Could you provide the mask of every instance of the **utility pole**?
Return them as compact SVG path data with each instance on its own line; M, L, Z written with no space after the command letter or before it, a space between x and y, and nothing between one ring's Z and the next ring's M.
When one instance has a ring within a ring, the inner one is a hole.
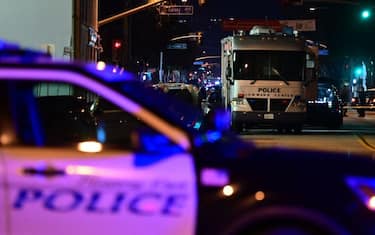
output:
M91 53L94 60L95 61L97 61L98 57L98 55L100 52L101 48L97 48L97 40L101 40L99 39L98 38L98 0L90 0L92 1L92 5L91 9L92 13L92 16L90 20L89 25L91 25L94 32L90 32L97 35L95 35L96 38L94 43L92 52ZM91 33L90 36L92 36Z
M73 37L74 59L78 60L87 61L96 61L99 53L101 49L99 44L98 25L98 0L73 0Z
M81 25L81 21L80 1L74 0L73 1L73 49L73 58L76 59L80 59L81 57L81 49L80 51L81 45L81 29L80 31Z

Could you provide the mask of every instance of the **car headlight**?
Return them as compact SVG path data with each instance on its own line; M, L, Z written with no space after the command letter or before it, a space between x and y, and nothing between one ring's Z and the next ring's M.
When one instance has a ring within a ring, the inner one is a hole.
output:
M101 143L96 141L86 141L78 143L77 148L79 151L89 153L97 153L102 151L103 147Z
M369 210L375 211L375 178L355 177L350 176L346 178L346 183L351 189L359 198L363 203Z

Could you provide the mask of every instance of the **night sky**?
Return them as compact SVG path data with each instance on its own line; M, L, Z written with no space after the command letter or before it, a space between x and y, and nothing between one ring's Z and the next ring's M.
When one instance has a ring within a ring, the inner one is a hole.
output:
M207 17L212 15L216 17L226 18L231 17L245 19L316 19L317 32L301 32L301 34L313 40L321 42L329 46L330 52L334 55L347 55L362 56L375 55L375 14L369 22L361 20L359 14L363 6L372 5L375 11L375 4L370 1L352 1L358 3L362 2L362 5L323 3L326 1L313 1L305 0L303 6L284 6L280 0L247 1L233 0L229 1L223 0L210 0L203 9L198 9L199 17ZM307 10L314 5L319 8L314 12Z
M195 53L200 50L204 50L211 54L219 53L220 38L232 33L222 31L220 23L210 21L210 19L219 18L223 19L231 17L245 19L316 19L317 31L302 33L305 37L328 45L331 55L344 56L368 56L375 55L375 16L368 22L361 21L359 17L361 6L344 4L330 4L320 1L305 0L304 6L283 6L280 0L247 1L243 0L208 0L204 6L197 6L197 0L192 3L194 7L194 16L177 17L159 16L155 8L151 8L130 17L132 40L131 58L135 60L141 58L156 62L158 58L158 53L166 44L168 38L190 32L200 31L204 32L203 44L199 47L191 47L191 51ZM141 1L117 0L99 0L100 13L98 18L103 18L134 6ZM115 37L127 37L129 32L124 32L123 23L119 21L103 27L100 30L105 47L110 47L110 40ZM311 6L319 6L318 10L314 12L307 10ZM184 18L188 23L175 23ZM107 48L105 55L109 56L110 52ZM319 5L314 5L313 2L319 2Z

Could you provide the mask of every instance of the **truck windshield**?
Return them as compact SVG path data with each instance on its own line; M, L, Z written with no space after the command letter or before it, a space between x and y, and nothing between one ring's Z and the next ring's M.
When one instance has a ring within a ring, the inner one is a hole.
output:
M234 79L237 80L280 80L285 82L290 81L301 81L303 78L303 73L305 53L304 52L288 51L236 51L234 57Z

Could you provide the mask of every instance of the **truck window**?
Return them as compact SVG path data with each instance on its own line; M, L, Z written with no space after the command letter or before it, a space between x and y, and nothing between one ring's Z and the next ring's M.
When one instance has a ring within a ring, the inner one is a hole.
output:
M234 78L237 80L278 80L297 81L301 81L303 77L303 73L305 57L305 52L285 51L236 51L234 63Z

